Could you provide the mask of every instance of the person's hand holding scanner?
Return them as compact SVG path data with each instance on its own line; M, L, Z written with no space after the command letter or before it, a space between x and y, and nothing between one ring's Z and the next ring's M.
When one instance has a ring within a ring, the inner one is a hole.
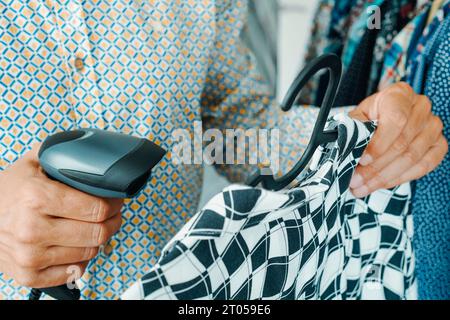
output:
M448 144L442 132L443 126L442 121L431 113L431 103L427 97L415 94L411 87L405 83L398 83L383 91L366 99L349 115L354 118L364 120L378 120L378 128L362 157L350 184L351 192L357 197L364 197L377 190L384 188L388 189L422 177L436 168L442 161L448 151Z
M120 199L103 199L92 196L69 187L59 182L49 179L43 172L39 165L37 157L39 146L35 148L0 174L0 271L16 280L19 284L29 287L41 288L57 286L66 283L70 275L67 271L69 266L76 266L80 268L80 275L82 275L89 261L97 255L100 246L108 241L119 229L121 225L121 209L124 201Z

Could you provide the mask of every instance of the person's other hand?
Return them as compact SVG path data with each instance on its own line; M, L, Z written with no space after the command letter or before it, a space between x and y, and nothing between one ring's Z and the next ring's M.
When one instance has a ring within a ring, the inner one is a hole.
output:
M378 127L372 139L362 157L350 184L351 190L355 197L362 198L379 189L391 188L413 180L419 179L433 170L440 164L448 151L448 144L443 134L443 125L441 120L431 112L431 101L425 96L415 94L412 88L405 83L398 83L366 99L354 110L349 115L354 118L365 121L370 120L378 120Z
M19 284L37 288L50 287L66 283L72 275L68 274L68 266L77 266L81 276L84 272L88 261L94 258L98 252L99 246L108 241L119 229L121 225L121 208L124 201L117 199L101 199L76 190L56 181L49 179L43 172L39 165L37 157L38 145L35 148L0 174L0 271L16 280Z

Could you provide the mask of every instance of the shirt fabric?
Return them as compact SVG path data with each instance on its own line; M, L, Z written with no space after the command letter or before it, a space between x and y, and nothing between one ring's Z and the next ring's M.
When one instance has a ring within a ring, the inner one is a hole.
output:
M357 0L346 0L344 1L335 1L331 14L331 20L328 26L327 26L329 30L327 36L327 45L324 49L323 53L331 53L341 57L344 45L347 38L347 34L349 29L352 15L350 14L353 8L357 4ZM313 105L321 105L325 96L329 81L329 74L325 73L319 77L317 87L314 93Z
M334 0L320 0L314 15L312 27L310 32L310 36L305 57L305 64L306 64L324 53L329 43L328 35L331 24L332 14L336 1ZM298 100L299 104L307 104L312 105L316 100L317 92L319 84L318 80L313 78L305 85L300 94Z
M358 104L367 97L368 82L371 70L371 66L373 61L373 54L376 43L376 40L380 31L379 29L367 29L361 39L359 44L347 69L344 71L338 95L335 104L339 106L347 105L347 103L354 104ZM383 2L380 8L381 15L384 16L388 7L388 2Z
M364 34L367 29L367 23L369 16L368 14L374 12L368 12L367 9L371 6L375 6L380 7L386 0L358 0L356 5L351 12L351 20L350 27L347 40L344 46L342 57L343 66L345 71L346 70L355 56L355 52L359 45Z
M375 124L370 122L364 124L343 114L334 116L328 127L338 129L338 141L320 147L315 153L309 168L303 175L299 185L287 191L275 192L238 185L231 186L215 197L197 214L187 224L165 248L161 259L153 269L124 293L122 299L363 299L415 299L417 294L414 276L414 256L412 246L413 229L410 208L411 190L408 183L390 190L380 190L363 199L355 199L348 190L352 174L375 129Z
M396 0L394 1L387 1L388 5L388 9L386 14L383 18L380 32L377 38L373 54L373 59L366 93L369 95L376 93L379 84L386 52L390 49L393 39L409 22L414 15L417 4L415 0Z
M395 1L384 1L379 8L381 18L382 16L380 29L369 29L365 28L365 32L361 39L345 72L343 77L339 95L336 101L336 105L340 106L358 104L367 97L375 93L378 87L381 75L385 54L390 47L395 35L400 31L411 18L416 5L416 1L406 0L397 0ZM360 19L364 17L367 19L365 13Z
M83 299L109 299L115 297L156 263L162 248L196 211L202 184L202 167L193 165L177 165L173 163L171 150L174 144L171 134L175 129L185 129L193 132L194 121L203 121L203 128L248 128L269 127L279 120L278 107L273 102L270 90L257 70L253 56L241 43L239 35L245 24L246 0L203 0L199 1L137 0L38 1L0 0L0 169L4 170L28 151L34 142L42 141L51 133L78 128L94 128L110 130L148 138L169 151L159 165L154 169L151 181L138 196L126 202L123 212L123 224L121 230L104 246L97 257L92 260L80 283ZM290 132L281 141L291 140L293 144L282 159L296 159L301 149L294 147L306 144L308 137L293 138L292 132L302 133L301 128L312 126L316 119L299 119L291 113L290 121L278 126ZM12 279L0 274L0 299L25 299L30 289L18 286ZM247 171L245 166L225 166L218 169L234 181L244 178Z
M378 90L380 91L395 83L406 79L406 70L411 49L414 48L422 33L426 22L431 4L431 2L428 2L418 9L418 14L409 22L393 40L389 50L385 53L384 61L378 86Z
M350 49L353 44L355 49L366 29L367 21L366 8L371 5L380 5L385 0L346 0L340 1L324 0L319 2L318 8L313 19L314 22L305 60L307 62L324 53L333 53L343 58L344 72L346 71L350 61L346 64L346 60L351 60L353 53ZM328 81L328 74L310 80L302 91L298 102L301 104L309 104L320 105L323 99ZM354 28L358 24L361 37L356 37Z
M419 298L424 299L439 299L446 300L450 299L450 174L450 157L448 153L439 167L429 174L416 182L413 200L413 209L414 223L416 227L415 236L415 247L417 255L417 275L419 286ZM450 16L441 11L436 19L443 18L433 38L428 41L421 55L421 64L416 68L417 72L426 72L416 76L419 78L414 81L416 88L423 87L423 94L429 97L432 103L432 110L435 115L440 117L444 125L444 137L450 141L450 33ZM447 13L450 8L450 1L447 1Z
M423 60L429 55L423 51L427 48L427 44L436 40L436 32L445 18L447 17L450 11L450 2L446 1L441 10L437 12L431 23L427 25L417 44L412 51L408 65L407 74L407 80L416 92L420 94L424 93L424 87L426 80L427 69L426 71L427 62Z

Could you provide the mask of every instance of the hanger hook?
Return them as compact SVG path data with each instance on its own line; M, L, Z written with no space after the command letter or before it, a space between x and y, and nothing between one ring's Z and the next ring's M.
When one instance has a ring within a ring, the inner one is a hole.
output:
M261 175L260 169L250 177L247 184L254 187L261 183L264 188L275 191L281 190L289 185L304 169L311 159L318 146L322 144L337 140L337 131L323 131L331 110L334 105L335 99L337 94L342 73L342 64L340 58L334 54L325 54L313 60L304 68L293 82L286 95L281 105L281 109L286 112L291 109L301 91L307 82L311 80L319 71L326 69L329 73L329 80L327 88L310 141L303 155L293 168L287 174L282 177L275 179L273 175Z

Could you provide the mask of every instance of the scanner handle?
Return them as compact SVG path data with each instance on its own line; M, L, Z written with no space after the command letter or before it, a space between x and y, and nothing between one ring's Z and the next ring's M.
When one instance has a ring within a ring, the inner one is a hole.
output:
M81 295L80 289L76 288L70 289L66 284L58 286L54 287L37 289L35 288L32 289L30 295L30 300L39 300L40 296L44 293L58 300L79 300Z

